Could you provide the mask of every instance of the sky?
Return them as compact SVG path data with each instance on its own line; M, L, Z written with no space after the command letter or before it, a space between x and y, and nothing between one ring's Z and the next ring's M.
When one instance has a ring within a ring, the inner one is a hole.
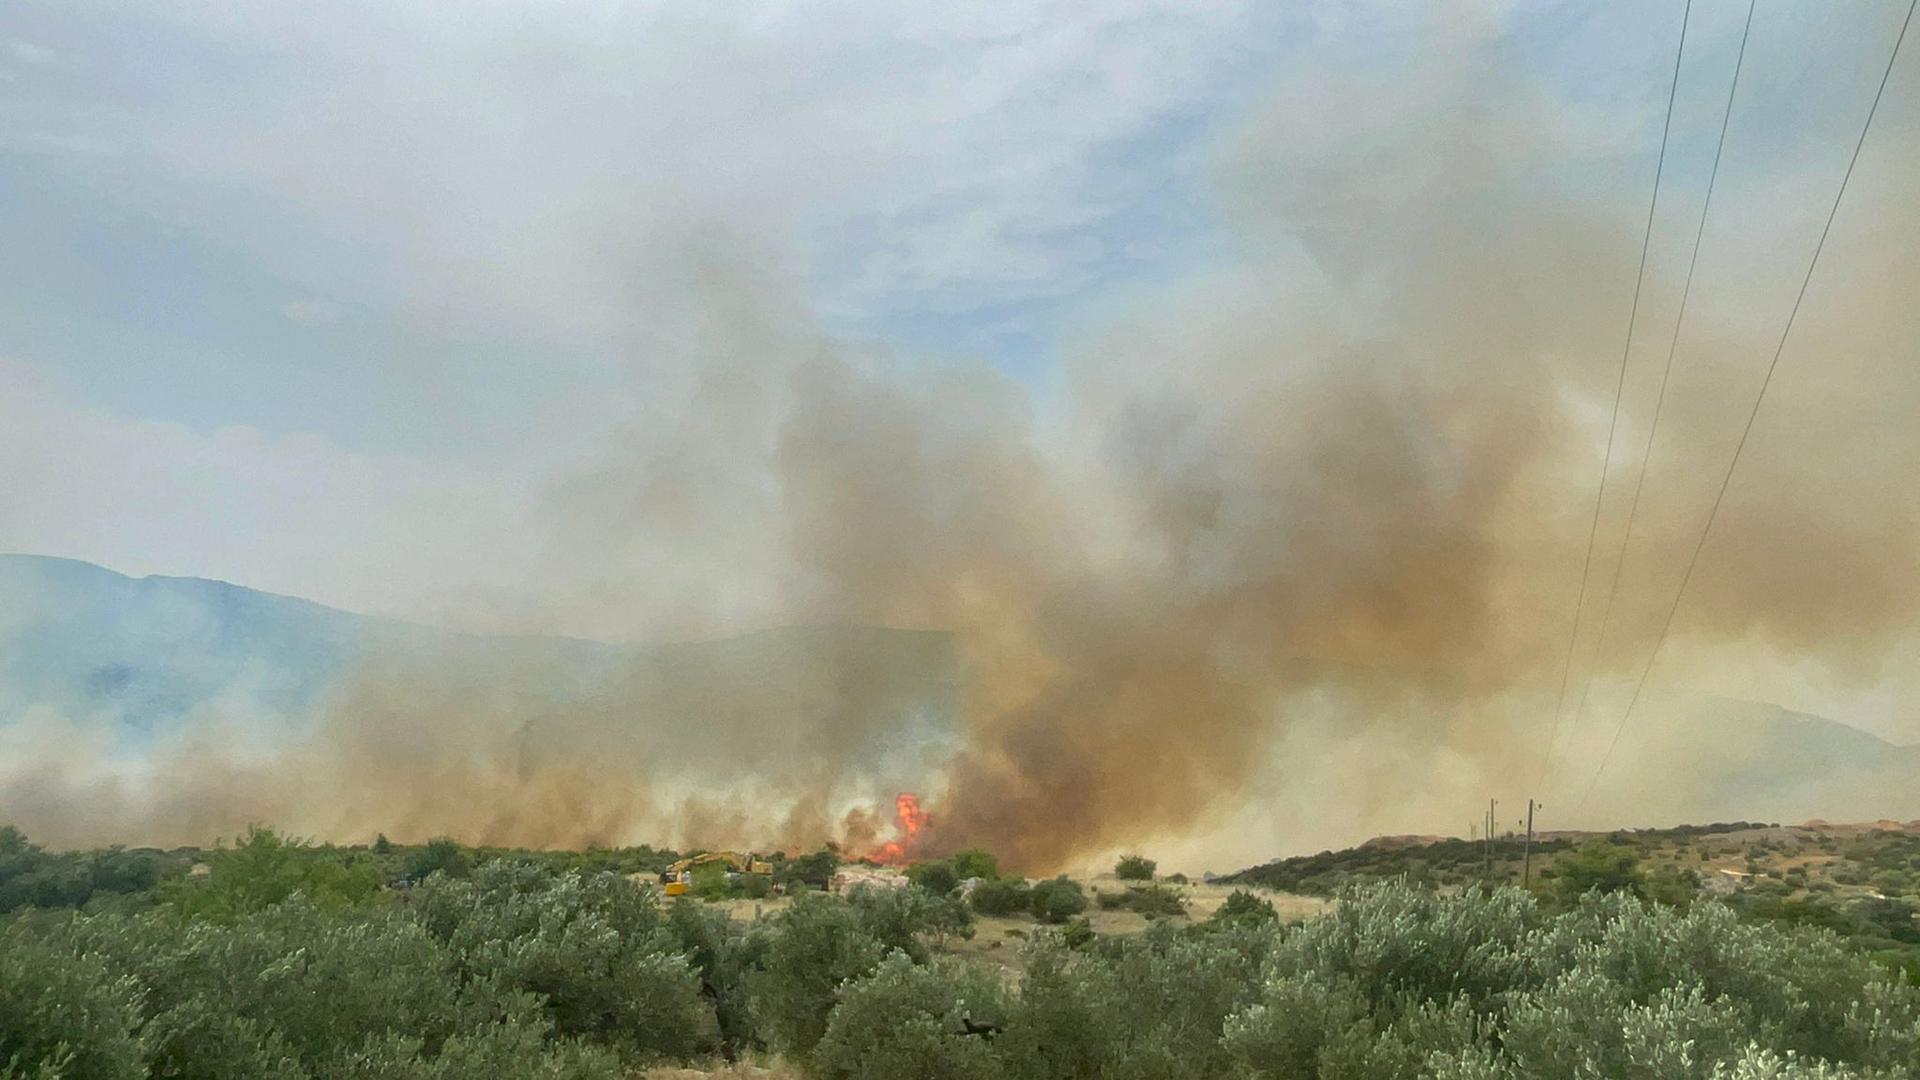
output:
M1638 246L1681 12L1670 2L1423 5L1247 2L973 4L125 3L17 0L0 11L0 504L0 549L87 558L124 572L210 576L362 611L476 630L635 640L750 626L754 604L628 595L608 583L622 575L712 577L757 555L723 526L647 552L588 550L552 523L617 444L671 456L725 350L835 348L905 370L982 369L1007 383L1042 430L1071 429L1079 398L1142 309L1189 311L1181 297L1242 286L1241 302L1282 311L1394 253L1474 189L1474 168L1523 169L1623 244ZM1846 154L1904 9L1866 3L1760 6L1718 195L1732 208L1709 229L1701 317L1762 339L1779 314ZM1692 235L1745 4L1694 3L1652 260L1668 286ZM1868 198L1896 183L1920 122L1920 62L1896 69L1859 181ZM1908 681L1851 680L1843 690L1783 663L1773 695L1861 713L1876 731L1917 734L1899 714ZM1599 259L1588 296L1612 306L1582 328L1621 327L1630 280ZM1526 144L1456 140L1461 115L1527 122ZM1871 226L1843 226L1830 260L1840 281L1872 275L1872 255L1839 243ZM1674 305L1670 287L1649 298L1650 341Z

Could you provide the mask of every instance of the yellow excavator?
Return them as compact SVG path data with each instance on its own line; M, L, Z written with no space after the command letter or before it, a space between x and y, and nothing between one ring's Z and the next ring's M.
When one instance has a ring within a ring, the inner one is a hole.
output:
M728 875L741 874L772 875L773 863L753 854L728 851L714 851L683 858L671 864L659 877L666 896L678 896L686 894L692 885L695 868L716 863L724 864Z

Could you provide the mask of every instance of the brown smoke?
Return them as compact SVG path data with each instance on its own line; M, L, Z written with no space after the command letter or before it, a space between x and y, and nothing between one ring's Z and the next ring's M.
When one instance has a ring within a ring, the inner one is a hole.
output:
M1223 212L1249 249L1184 289L1150 291L1090 320L1058 392L1036 401L1021 385L972 363L930 364L854 348L817 329L749 247L711 232L693 238L692 378L595 465L555 485L544 505L556 606L654 637L806 624L827 637L776 680L748 668L688 677L668 653L594 672L485 655L372 662L346 682L313 733L251 765L193 743L145 817L170 838L226 830L251 817L326 836L453 834L474 842L874 843L897 787L925 792L939 849L979 843L1036 872L1138 841L1223 827L1256 793L1343 791L1341 822L1281 821L1304 837L1458 825L1406 821L1474 785L1526 784L1544 749L1637 253L1641 157L1598 162L1631 198L1604 200L1553 164L1560 146L1536 91L1486 74L1471 43L1410 80L1417 93L1382 95L1347 77L1291 87L1222 152ZM1906 638L1919 598L1911 483L1920 467L1916 215L1891 184L1911 132L1895 122L1848 209L1690 599L1663 679L1684 681L1689 650L1755 638L1864 678ZM1583 640L1577 675L1629 676L1643 659L1785 311L1772 280L1747 310L1720 287L1732 255L1706 258L1609 643ZM1597 588L1619 552L1628 462L1636 460L1685 253L1662 249L1653 270L1596 566ZM901 671L938 669L951 642L956 714L916 727ZM928 654L891 655L855 627L927 630ZM1769 193L1731 186L1715 216L1748 222ZM1809 237L1796 220L1767 265L1794 275ZM1816 168L1793 212L1809 214L1833 179ZM1332 136L1319 102L1348 101ZM1728 223L1708 243L1741 241Z

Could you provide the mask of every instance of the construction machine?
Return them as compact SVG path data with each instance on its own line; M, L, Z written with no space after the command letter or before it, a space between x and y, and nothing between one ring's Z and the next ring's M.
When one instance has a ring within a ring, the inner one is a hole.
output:
M704 852L675 861L659 876L666 896L678 896L686 894L692 885L696 868L708 865L724 864L726 876L730 879L740 874L771 875L773 871L772 863L753 854L728 851Z

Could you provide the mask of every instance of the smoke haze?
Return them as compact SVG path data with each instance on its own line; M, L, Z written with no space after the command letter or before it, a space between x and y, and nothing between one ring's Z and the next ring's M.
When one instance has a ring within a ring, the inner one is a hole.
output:
M1488 791L1575 807L1647 652L1773 344L1838 174L1825 144L1756 175L1758 148L1719 192L1608 640L1579 639L1573 680L1600 679L1589 716L1572 718L1561 766L1540 786L1640 244L1634 211L1592 196L1596 168L1642 188L1652 179L1640 132L1596 131L1495 57L1501 41L1470 24L1449 28L1390 86L1370 70L1296 72L1210 150L1213 202L1229 255L1176 282L1141 282L1084 313L1058 377L1036 384L964 356L911 356L825 329L779 244L728 221L649 227L653 244L628 277L631 411L617 432L542 478L520 528L526 592L496 601L518 629L605 628L627 641L721 638L771 626L822 628L799 653L689 676L664 652L581 665L502 651L375 650L356 659L289 735L255 739L244 694L209 703L133 772L76 717L39 716L10 733L0 815L65 840L206 840L257 820L328 838L427 837L545 846L647 841L866 848L887 836L895 791L920 791L931 816L929 852L983 844L1020 869L1044 872L1149 842L1196 860L1239 861L1386 832L1449 832ZM1730 690L1761 685L1776 671L1839 695L1911 683L1920 441L1910 422L1920 409L1920 209L1898 180L1920 171L1910 107L1882 116L1655 682ZM1668 178L1594 563L1596 590L1612 570L1704 179L1682 162ZM1646 762L1629 762L1586 812L1599 824L1661 816ZM926 632L905 650L862 635L862 627Z

